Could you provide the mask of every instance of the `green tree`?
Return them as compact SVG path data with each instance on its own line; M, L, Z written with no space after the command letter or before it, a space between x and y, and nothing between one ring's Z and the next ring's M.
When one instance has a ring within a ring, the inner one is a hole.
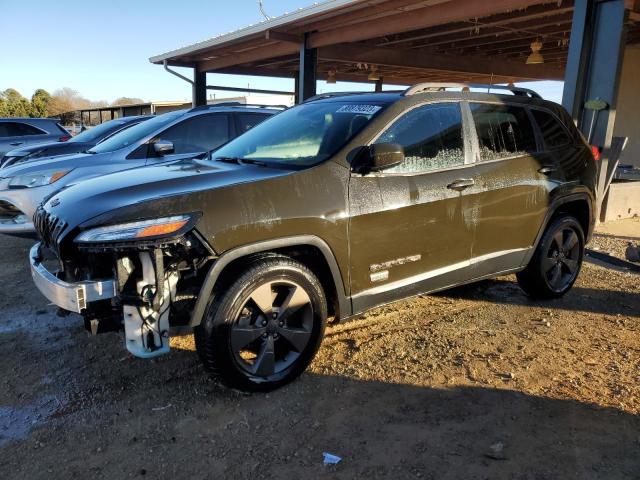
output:
M0 117L7 117L8 115L7 102L2 93L1 91L0 94Z
M11 117L28 117L31 113L31 105L28 99L24 98L18 91L12 88L10 88L1 93L6 103L6 116Z
M49 110L51 102L51 96L46 90L42 89L37 89L32 96L31 101L31 114L33 117L37 117L41 118L49 116Z

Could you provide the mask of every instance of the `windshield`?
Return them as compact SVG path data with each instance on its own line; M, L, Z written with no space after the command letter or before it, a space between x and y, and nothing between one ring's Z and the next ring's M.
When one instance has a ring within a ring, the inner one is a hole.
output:
M137 142L172 122L184 114L184 111L177 111L161 115L137 124L118 133L109 138L90 149L89 152L94 153L105 153L114 151L131 145Z
M272 164L277 167L302 168L313 165L328 159L357 134L383 108L384 104L345 102L323 102L303 104L285 111L263 122L216 151L211 158L222 160L230 159L250 161L267 165Z
M111 120L113 121L108 121L82 132L69 140L67 143L82 142L87 142L89 143L96 142L102 138L123 127L128 122L121 120ZM134 126L134 123L130 124Z

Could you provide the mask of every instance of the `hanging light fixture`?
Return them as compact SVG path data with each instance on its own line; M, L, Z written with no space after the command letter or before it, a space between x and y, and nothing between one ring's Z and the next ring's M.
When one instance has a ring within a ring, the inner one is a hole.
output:
M371 65L370 72L368 76L368 80L371 81L377 81L380 79L380 75L379 77L377 66L373 65Z
M331 68L329 71L328 69L326 83L329 84L335 84L336 82L336 76L337 72L335 68Z
M540 52L543 46L542 42L538 40L533 41L530 46L532 53L528 57L525 64L540 64L544 63L544 58Z

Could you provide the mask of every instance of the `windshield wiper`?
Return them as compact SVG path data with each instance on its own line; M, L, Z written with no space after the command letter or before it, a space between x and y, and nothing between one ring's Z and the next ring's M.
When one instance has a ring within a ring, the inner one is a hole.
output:
M91 155L96 154L97 154L97 152L90 150L86 150L80 153L93 154Z
M232 163L239 164L241 163L241 159L237 157L215 157L215 160L218 161L226 163Z
M249 164L261 166L266 167L268 166L267 162L261 161L262 160L249 159L238 157L216 157L215 160L221 162L239 164L237 165Z
M259 160L251 159L240 158L238 163L245 164L249 164L261 166L266 167L268 166L267 162Z

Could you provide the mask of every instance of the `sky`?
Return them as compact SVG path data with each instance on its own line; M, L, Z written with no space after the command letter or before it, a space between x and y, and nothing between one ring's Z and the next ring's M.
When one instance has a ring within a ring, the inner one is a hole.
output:
M119 97L136 97L148 101L171 100L191 100L191 88L189 84L164 71L162 66L149 64L149 57L262 21L257 0L105 0L68 0L61 2L38 0L2 0L1 10L3 19L0 35L0 90L13 87L28 98L39 87L51 92L61 87L70 87L88 99L112 101ZM293 90L293 80L213 74L208 74L208 84L286 90ZM310 0L264 0L265 12L274 17L318 2ZM545 98L560 102L562 91L562 82L535 82L525 85L536 90ZM319 82L318 91L361 89L356 85L347 83L331 85ZM180 69L186 76L191 76L191 69ZM371 89L371 85L361 85L362 89Z

